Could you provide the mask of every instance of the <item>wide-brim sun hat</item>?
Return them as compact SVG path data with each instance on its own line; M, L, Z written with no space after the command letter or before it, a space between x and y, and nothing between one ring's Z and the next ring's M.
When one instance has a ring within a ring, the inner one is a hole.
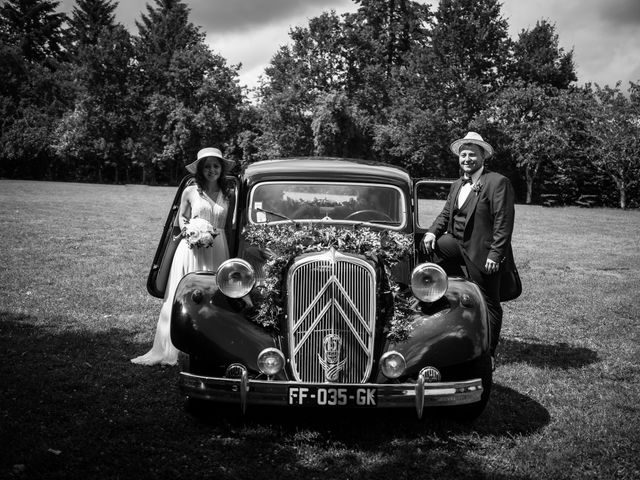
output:
M462 146L466 144L475 144L481 147L486 153L486 158L490 157L494 154L494 150L492 146L488 143L484 141L482 137L478 133L474 132L468 132L464 138L453 141L450 146L450 150L457 156L459 155L459 151Z
M230 170L235 164L234 160L224 158L221 151L218 148L208 147L200 150L197 154L196 160L191 163L186 165L185 167L190 173L195 174L197 171L197 167L199 162L207 158L212 157L218 158L224 163L227 170Z

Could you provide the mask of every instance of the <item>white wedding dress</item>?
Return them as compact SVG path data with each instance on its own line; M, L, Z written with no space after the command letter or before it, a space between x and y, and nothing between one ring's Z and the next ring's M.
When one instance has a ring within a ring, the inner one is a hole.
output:
M147 365L176 365L178 356L178 351L173 345L170 338L170 324L171 312L175 291L180 280L188 273L198 271L215 271L221 263L229 258L228 246L224 231L228 210L228 201L220 191L217 196L215 201L203 192L194 194L191 209L191 218L199 217L208 221L221 233L216 236L212 247L190 249L183 237L177 246L168 278L163 302L160 312L153 345L150 351L143 355L132 359L132 363Z

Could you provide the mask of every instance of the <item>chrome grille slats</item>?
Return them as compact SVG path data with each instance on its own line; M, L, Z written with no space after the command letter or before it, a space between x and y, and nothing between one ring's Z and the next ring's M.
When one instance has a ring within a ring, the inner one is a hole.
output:
M344 363L337 381L347 383L361 383L367 380L371 372L373 361L372 357L375 329L375 270L366 260L352 255L342 254L332 249L328 251L300 258L293 263L288 274L288 321L290 358L294 377L299 381L322 383L328 380L322 365L326 347L324 340L332 335L337 335L340 339L339 360Z

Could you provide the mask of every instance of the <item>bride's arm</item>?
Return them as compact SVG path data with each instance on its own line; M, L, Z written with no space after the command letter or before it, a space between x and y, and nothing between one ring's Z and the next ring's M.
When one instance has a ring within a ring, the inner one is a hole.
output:
M182 194L181 199L179 210L179 221L180 229L183 230L191 217L191 200L193 193L194 189L190 186L185 189Z

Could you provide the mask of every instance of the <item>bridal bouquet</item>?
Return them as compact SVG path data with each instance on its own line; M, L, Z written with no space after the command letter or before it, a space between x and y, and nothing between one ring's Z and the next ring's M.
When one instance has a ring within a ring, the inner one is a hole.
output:
M189 248L207 248L212 246L214 238L220 233L208 221L194 216L186 225L183 230L183 234Z

